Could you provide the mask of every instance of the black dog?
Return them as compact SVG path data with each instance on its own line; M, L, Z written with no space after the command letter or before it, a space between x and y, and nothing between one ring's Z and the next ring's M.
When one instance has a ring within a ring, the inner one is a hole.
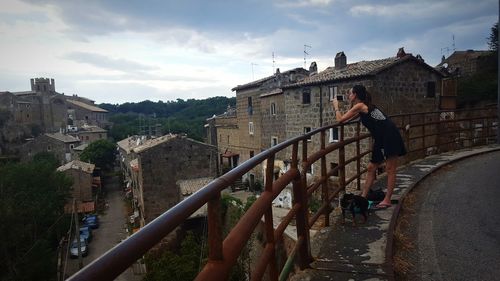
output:
M367 222L368 214L368 209L369 203L367 199L361 196L348 193L347 193L342 196L340 203L342 211L342 224L346 223L345 222L345 213L348 209L352 214L352 220L353 226L356 226L355 215L356 211L355 208L358 208L361 214L363 215L364 219L363 223Z

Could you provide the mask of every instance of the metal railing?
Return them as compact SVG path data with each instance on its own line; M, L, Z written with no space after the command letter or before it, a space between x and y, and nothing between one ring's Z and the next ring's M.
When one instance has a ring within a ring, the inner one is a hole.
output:
M325 227L330 224L329 218L334 198L349 185L359 189L361 185L361 177L366 171L366 165L370 151L370 135L356 121L344 124L335 124L317 129L307 134L290 139L260 153L207 185L157 218L75 274L68 280L112 280L145 254L204 204L208 204L208 261L195 280L227 280L231 269L235 265L240 254L258 225L262 222L265 240L261 254L258 258L251 275L251 280L261 280L267 271L270 280L285 280L295 265L302 269L306 268L312 260L310 246L310 228L322 216ZM409 153L402 161L407 162L432 154L495 142L498 118L494 107L469 110L428 112L396 115L391 117L401 130ZM260 196L246 212L225 238L221 226L221 192L252 169L260 165L266 160L264 190ZM293 191L293 206L275 228L273 224L272 202L289 183ZM297 239L294 246L289 251L287 261L279 265L276 259L277 245L283 242L285 230L293 220L296 224ZM274 165L276 154L285 151L291 160L289 169L278 178L274 179ZM327 131L331 128L339 128L339 142L327 143ZM321 205L316 212L311 212L307 202L314 196L321 196ZM308 177L307 172L313 165L319 166L320 174L314 178ZM327 160L338 160L338 165L328 169ZM332 185L331 179L335 174L337 181Z

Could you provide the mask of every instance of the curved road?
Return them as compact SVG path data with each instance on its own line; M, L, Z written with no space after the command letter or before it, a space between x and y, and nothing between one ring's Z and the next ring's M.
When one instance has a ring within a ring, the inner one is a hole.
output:
M409 226L406 230L413 239L416 247L407 257L414 267L407 279L412 280L500 280L500 216L500 152L493 152L465 159L446 166L422 181L412 192L416 199L414 205L415 215L409 218Z

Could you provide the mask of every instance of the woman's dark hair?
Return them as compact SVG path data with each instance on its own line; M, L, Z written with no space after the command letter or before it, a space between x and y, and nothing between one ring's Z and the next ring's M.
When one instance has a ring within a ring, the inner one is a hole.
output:
M354 85L352 89L352 92L356 94L356 97L366 105L368 106L369 110L371 110L373 106L372 102L372 98L371 95L366 89L363 85Z

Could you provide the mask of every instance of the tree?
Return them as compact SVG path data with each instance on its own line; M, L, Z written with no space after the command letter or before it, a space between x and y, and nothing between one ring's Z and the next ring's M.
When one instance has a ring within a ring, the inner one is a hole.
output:
M107 140L102 139L93 142L88 145L83 151L80 156L80 159L83 161L92 163L101 168L106 170L110 170L113 166L115 160L116 152L116 144L113 143Z
M488 38L488 45L491 51L497 51L498 49L498 23L499 22L495 23L491 29L490 35Z
M37 163L41 163L47 165L55 170L59 165L60 163L57 159L53 153L49 152L38 152L40 153L36 153L33 158L33 161Z
M3 231L0 241L0 280L54 280L56 275L57 255L58 242L69 227L68 218L64 213L64 206L68 198L71 185L71 180L62 173L58 172L44 161L21 164L8 164L0 167L0 227Z
M164 252L158 257L149 254L146 259L146 263L148 267L148 272L143 280L148 281L173 280L184 281L193 280L198 273L200 258L200 251L202 251L200 243L195 237L192 232L188 232L181 244L180 250L178 254L168 250Z

